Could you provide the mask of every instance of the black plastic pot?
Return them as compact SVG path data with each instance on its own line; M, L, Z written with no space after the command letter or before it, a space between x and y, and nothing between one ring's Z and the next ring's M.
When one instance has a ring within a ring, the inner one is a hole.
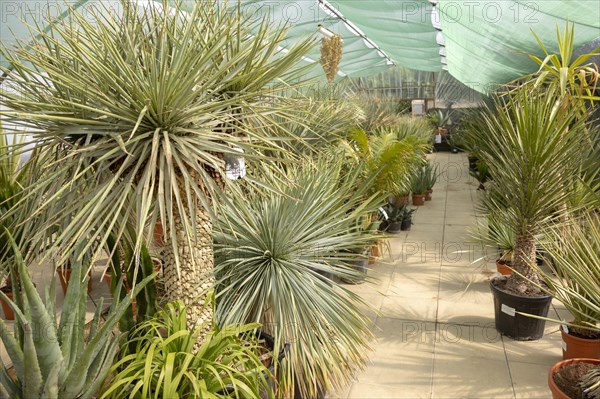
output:
M412 223L412 219L403 219L401 223L401 230L404 231L409 231L411 228Z
M505 277L499 277L491 280L490 285L494 299L495 321L496 329L502 334L510 338L521 341L538 340L544 335L545 321L516 313L520 312L543 317L547 317L552 298L551 296L528 297L520 296L500 290L495 284L507 278Z
M367 255L367 257L358 259L348 260L345 262L358 272L359 276L351 279L347 278L343 278L341 279L344 283L349 284L362 284L366 279L367 274L368 270L368 264L369 260Z
M402 222L390 222L387 227L385 231L389 233L393 234L400 233L398 232L402 231Z
M386 231L389 225L389 221L385 220L383 222L382 220L380 224L379 225L378 230L383 232Z

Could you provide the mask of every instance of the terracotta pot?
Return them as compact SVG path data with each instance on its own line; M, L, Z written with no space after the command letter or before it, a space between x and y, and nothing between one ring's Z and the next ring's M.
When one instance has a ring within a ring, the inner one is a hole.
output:
M600 339L591 339L579 338L564 331L565 326L561 326L561 332L563 343L563 358L564 360L576 358L586 358L600 360Z
M497 270L500 274L505 275L511 275L513 270L512 267L502 263L500 263L501 259L499 257L496 261L496 264Z
M412 198L413 205L417 206L421 206L425 204L425 194L414 194L413 193Z
M66 294L68 286L68 281L70 280L71 272L72 271L69 267L68 269L59 268L57 271L61 285L64 296ZM92 284L91 277L88 282L87 287L88 293L91 292L92 288Z
M431 201L432 199L432 195L433 189L430 189L426 192L425 197L425 201Z
M448 130L444 128L438 128L438 134L442 135L446 135L448 132Z
M409 201L409 196L407 195L403 196L394 198L394 200L396 207L400 208L404 205L407 205Z
M572 399L564 393L555 383L553 377L556 372L563 367L575 363L586 362L584 363L600 364L600 360L596 359L578 358L573 359L563 360L553 365L550 370L548 376L548 384L549 388L552 393L552 398L555 399Z
M14 320L14 312L11 306L2 298L0 298L0 302L3 310L5 320ZM5 292L5 294L10 300L14 300L12 292Z
M8 321L14 320L14 312L11 306L2 298L0 298L0 303L2 307L4 315L4 319ZM13 291L3 291L8 298L12 301L14 301ZM34 288L38 286L34 283Z

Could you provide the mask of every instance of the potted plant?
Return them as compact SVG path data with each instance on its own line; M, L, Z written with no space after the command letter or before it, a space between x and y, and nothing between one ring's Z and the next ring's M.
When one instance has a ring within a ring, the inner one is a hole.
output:
M0 296L9 303L16 315L14 332L0 319L1 340L14 367L10 372L2 361L3 375L1 387L4 397L19 398L35 398L58 397L68 399L87 397L95 397L107 376L118 348L120 334L115 332L114 327L129 304L129 297L122 301L114 300L107 316L100 325L101 303L98 307L87 333L85 328L87 295L80 279L84 274L82 265L74 263L74 276L64 301L60 319L56 321L55 290L55 279L52 282L44 302L32 282L19 250L10 235L15 255L15 271L18 277L24 300L19 304L12 302L1 292ZM133 293L135 296L143 287L147 280L137 286Z
M576 358L572 359L563 360L553 365L548 374L548 385L552 394L552 399L596 399L600 398L600 360L596 359Z
M387 218L380 223L384 226L380 230L393 234L399 233L402 229L402 224L404 213L404 209L406 209L406 204L399 207L394 204L388 202L384 208Z
M519 312L531 313L546 316L552 298L539 288L539 277L534 267L536 260L536 238L542 226L550 220L557 220L568 211L563 205L572 194L566 187L578 178L582 160L591 155L582 144L589 141L589 149L594 141L586 127L585 120L571 107L556 108L558 96L555 91L547 90L535 92L523 89L496 99L495 111L485 113L485 129L471 132L480 147L477 156L487 164L494 179L495 195L483 197L488 209L506 210L506 223L515 231L515 244L513 256L513 272L512 276L492 279L490 286L493 293L496 316L496 328L503 334L518 340L538 339L543 335L544 321L523 317Z
M257 322L244 325L231 325L220 327L214 321L206 321L192 329L186 323L186 306L180 301L167 304L152 318L139 325L130 335L128 344L124 345L118 360L110 370L114 375L100 397L104 398L199 397L226 398L234 397L271 398L275 387L271 380L272 374L261 360L260 351L268 348L261 348L257 338L250 334L260 326ZM210 293L206 298L205 306L214 306L214 294ZM198 337L205 330L211 331L198 346Z
M401 230L403 231L407 231L411 229L411 225L413 224L412 219L412 214L417 210L415 209L409 209L407 205L405 205L402 209L402 215Z
M433 187L437 181L438 176L437 169L437 165L432 165L431 161L428 160L425 164L424 171L428 189L427 188L425 200L430 202L432 198Z
M478 240L487 248L491 248L494 252L498 251L498 257L495 259L497 272L503 275L508 275L512 274L512 267L515 245L515 232L511 225L507 223L508 218L505 210L487 210L484 220L478 222L471 235ZM489 191L487 195L493 195Z
M421 206L425 204L425 199L429 184L427 175L424 166L419 166L414 168L411 177L411 181L412 201L413 205L417 206Z
M343 388L367 360L365 346L372 335L368 318L358 305L363 301L339 284L339 278L359 279L361 275L347 265L347 261L358 258L352 250L371 246L382 235L362 228L356 220L377 210L382 201L382 196L364 196L371 189L364 185L361 176L355 171L344 172L336 163L323 159L303 162L302 167L290 165L286 181L274 178L273 183L279 192L260 192L249 189L246 196L231 196L220 215L218 228L215 232L217 273L219 284L217 288L217 317L223 324L257 322L262 323L266 332L273 336L277 347L283 342L290 342L290 352L280 373L284 387L294 385L305 399L316 397L319 393ZM334 278L324 278L318 271L331 273Z
M470 176L474 177L479 183L478 190L484 190L486 189L484 184L491 178L487 165L481 160L476 160L475 165L473 169L470 168L469 171Z
M542 243L542 247L552 259L545 268L535 266L544 283L540 288L563 304L570 313L574 319L562 325L561 332L563 343L563 359L582 358L600 359L600 216L594 212L590 212L569 225L562 223L546 230L545 235L546 239Z

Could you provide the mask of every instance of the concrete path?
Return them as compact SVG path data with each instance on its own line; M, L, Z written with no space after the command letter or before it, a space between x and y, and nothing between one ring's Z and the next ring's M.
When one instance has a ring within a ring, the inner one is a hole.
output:
M494 326L493 300L489 287L489 279L495 275L495 251L483 249L468 233L477 220L478 184L468 175L468 161L465 153L455 154L445 152L429 155L442 174L434 188L433 199L417 210L411 231L402 233L389 240L390 252L368 272L377 281L349 287L377 309L373 312L375 340L370 364L344 392L329 396L333 398L550 398L551 394L547 387L547 374L552 364L561 360L561 339L557 324L547 323L544 339L533 342L518 342L499 335ZM552 308L550 316L566 315L564 309Z

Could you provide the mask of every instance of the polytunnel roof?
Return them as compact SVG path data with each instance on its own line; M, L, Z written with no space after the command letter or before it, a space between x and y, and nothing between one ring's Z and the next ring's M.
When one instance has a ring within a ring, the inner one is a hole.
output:
M486 92L495 85L507 82L521 75L535 71L536 65L524 53L542 55L531 31L536 33L550 52L558 52L556 45L556 24L563 28L566 20L575 24L575 47L580 47L600 38L600 0L477 0L331 0L240 0L242 8L267 15L275 21L290 23L289 43L317 33L320 25L343 38L343 55L339 76L361 77L376 74L396 65L422 71L437 72L446 70L459 81L480 92ZM3 2L0 7L0 39L4 42L12 41L12 31L19 38L27 37L27 29L22 20L39 22L44 12L58 13L60 8L48 5L44 8L44 2ZM68 4L77 6L100 1L69 0ZM316 47L306 60L317 60L321 55ZM48 0L48 4L59 4L62 0ZM6 61L0 57L0 62L5 67ZM195 0L183 0L189 4Z

